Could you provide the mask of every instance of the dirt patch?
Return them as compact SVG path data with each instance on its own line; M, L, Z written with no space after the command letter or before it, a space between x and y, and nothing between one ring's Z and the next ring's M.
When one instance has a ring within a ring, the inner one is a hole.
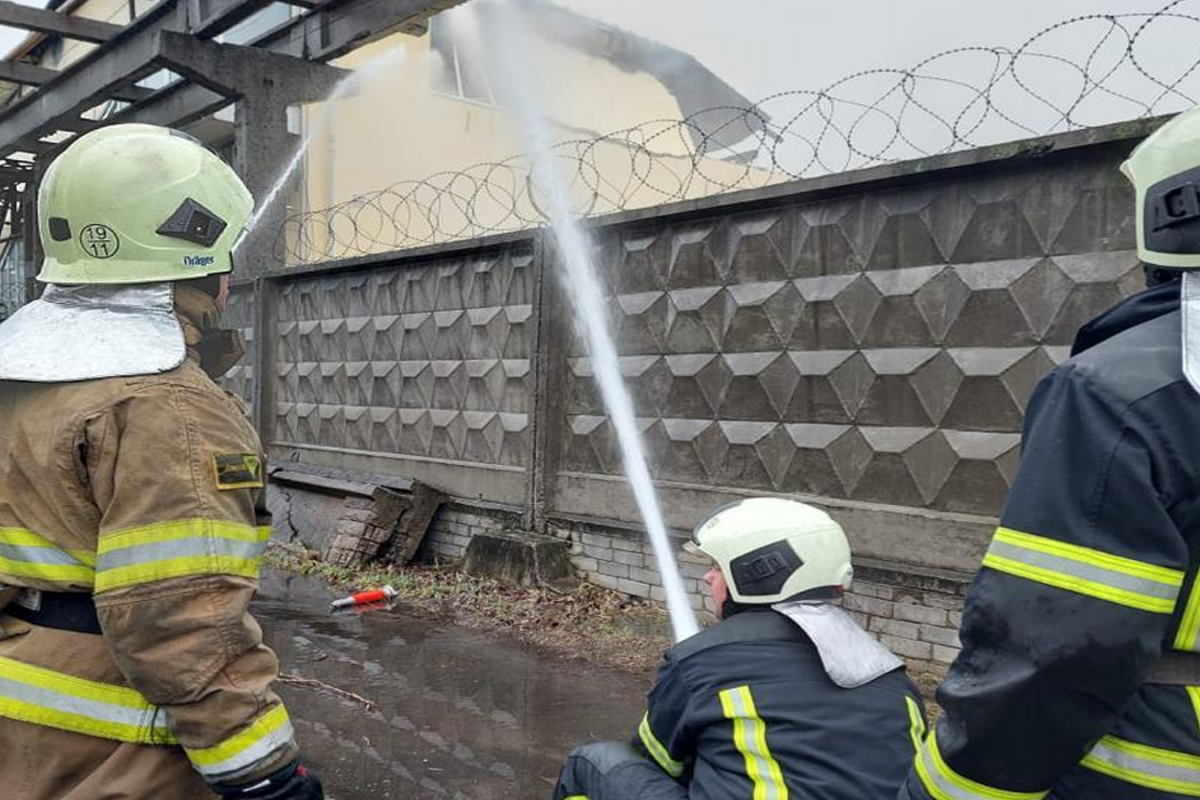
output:
M398 591L400 599L469 628L503 631L519 640L539 646L565 658L585 660L644 674L653 673L672 643L669 620L664 611L652 604L582 582L576 591L565 593L552 589L514 586L466 574L449 565L414 564L399 569L345 568L321 562L315 553L296 545L272 542L265 563L280 569L322 578L338 590L353 591L390 584Z
M577 590L566 593L547 588L520 587L465 574L452 565L414 564L394 570L337 567L320 561L318 555L298 545L272 542L266 557L267 565L324 579L334 588L348 592L390 584L398 590L400 599L468 628L502 631L526 643L537 645L560 657L588 661L646 675L653 674L672 642L668 615L657 605L581 582ZM934 701L934 693L942 677L931 673L909 673L924 697L930 724L940 716L941 710Z

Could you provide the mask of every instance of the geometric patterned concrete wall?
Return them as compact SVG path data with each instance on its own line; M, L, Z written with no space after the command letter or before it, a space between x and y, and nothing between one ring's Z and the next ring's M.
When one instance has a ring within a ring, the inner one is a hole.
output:
M1143 285L1135 254L1131 194L1117 167L1136 142L1118 139L1065 146L1043 157L940 168L954 159L930 159L916 174L891 175L885 167L816 194L801 183L793 193L723 199L599 221L594 236L623 371L630 385L671 527L687 528L715 503L759 492L808 494L840 507L861 554L935 567L973 569L1017 467L1023 409L1038 379L1067 356L1077 326ZM276 416L266 423L272 458L420 478L455 496L521 507L535 525L563 515L638 523L588 360L572 332L561 290L552 288L554 249L529 236L443 247L412 258L400 253L353 266L273 278L277 328L265 346ZM249 395L257 375L252 362L232 373L226 384ZM252 328L249 295L234 295L230 323Z
M1040 376L1066 357L1077 326L1143 285L1133 245L1132 198L1112 156L969 175L818 202L801 202L781 209L606 231L600 266L616 299L611 306L625 375L632 388L657 479L688 484L806 494L945 511L995 515L1015 472L1023 407ZM562 468L575 473L619 474L619 457L591 379L591 366L576 345L568 364Z
M224 388L242 398L247 403L251 402L254 386L256 367L256 357L253 302L254 296L250 285L243 285L232 288L223 315L223 327L240 331L244 337L246 353L242 360L229 370L220 382Z
M293 280L280 287L277 322L275 445L299 450L352 452L369 459L401 459L417 465L406 473L427 478L430 463L444 468L459 465L524 472L529 462L530 348L531 289L528 252L506 250L487 257L456 257L419 266L393 266ZM465 494L470 480L449 488Z

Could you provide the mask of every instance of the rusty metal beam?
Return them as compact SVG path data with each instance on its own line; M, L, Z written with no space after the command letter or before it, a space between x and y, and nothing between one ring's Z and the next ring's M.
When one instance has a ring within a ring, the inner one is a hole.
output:
M0 25L100 44L108 41L122 30L122 26L78 16L73 16L43 9L19 4L10 0L0 0Z

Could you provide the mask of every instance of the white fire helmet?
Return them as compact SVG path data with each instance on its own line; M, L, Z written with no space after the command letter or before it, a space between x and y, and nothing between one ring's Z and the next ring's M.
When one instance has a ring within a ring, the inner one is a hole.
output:
M774 604L795 598L815 589L830 588L848 589L852 578L851 552L844 530L826 512L801 502L780 498L753 498L725 505L695 529L692 541L685 544L685 550L707 556L715 561L725 576L731 598L741 604Z

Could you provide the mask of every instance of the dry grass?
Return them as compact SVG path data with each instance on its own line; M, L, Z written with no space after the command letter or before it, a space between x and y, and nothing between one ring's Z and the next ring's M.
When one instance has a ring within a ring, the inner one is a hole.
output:
M334 567L319 560L313 552L272 542L265 563L284 570L323 578L339 591L391 584L402 600L467 627L501 631L566 658L581 659L644 674L652 673L671 644L669 622L665 613L655 605L581 582L577 590L565 593L548 588L515 586L466 574L451 566L415 564L396 569Z
M272 542L265 561L273 567L326 579L336 590L354 590L369 586L393 585L402 600L470 628L501 631L565 658L584 660L648 675L653 672L672 643L668 618L661 607L585 583L569 594L546 588L515 586L466 574L449 565L412 564L399 569L345 568L322 563L316 554L299 547ZM931 723L941 714L932 697L941 677L923 672L911 676L925 698Z

